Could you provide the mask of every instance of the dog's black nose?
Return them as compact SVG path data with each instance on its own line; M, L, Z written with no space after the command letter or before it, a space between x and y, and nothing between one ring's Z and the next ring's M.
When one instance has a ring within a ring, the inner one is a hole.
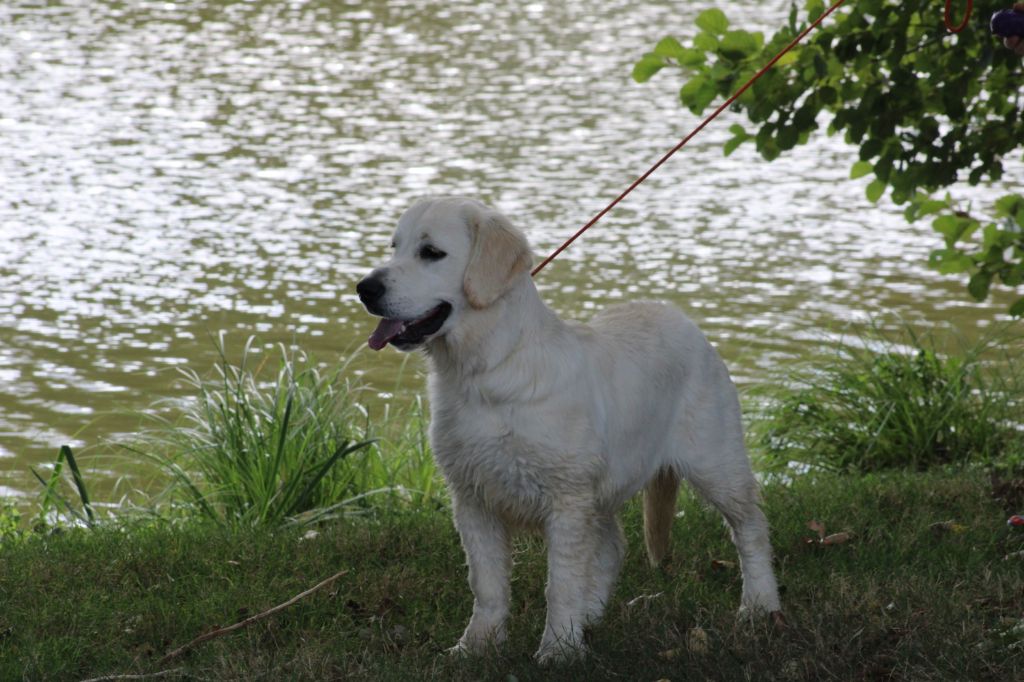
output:
M386 293L386 286L376 277L372 275L361 280L357 285L356 289L360 299L366 306L374 303L380 299Z

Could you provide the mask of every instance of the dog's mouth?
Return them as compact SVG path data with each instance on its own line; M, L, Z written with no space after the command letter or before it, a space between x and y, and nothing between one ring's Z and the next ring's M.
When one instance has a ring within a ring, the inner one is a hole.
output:
M374 350L380 350L390 343L400 348L410 348L420 344L429 336L437 332L445 322L452 310L452 306L448 302L444 302L429 311L423 316L411 321L383 318L368 340L369 347Z

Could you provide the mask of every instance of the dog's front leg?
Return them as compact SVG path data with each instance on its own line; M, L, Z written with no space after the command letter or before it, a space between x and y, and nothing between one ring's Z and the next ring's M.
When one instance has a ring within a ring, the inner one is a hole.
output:
M510 588L510 553L508 531L504 523L497 517L480 506L474 499L453 497L453 507L455 524L461 538L469 569L469 582L474 598L472 615L464 633L457 644L451 649L452 653L464 653L479 654L485 651L489 643L500 644L506 640L506 622L509 612Z
M548 547L548 581L546 589L547 613L545 629L536 657L541 664L567 660L584 654L583 627L588 619L587 599L590 586L590 568L597 546L596 514L588 504L553 510L545 525L545 530Z

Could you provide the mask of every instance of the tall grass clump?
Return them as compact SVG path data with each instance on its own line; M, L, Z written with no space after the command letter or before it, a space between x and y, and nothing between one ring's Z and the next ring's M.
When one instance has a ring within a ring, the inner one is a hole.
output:
M157 426L129 449L155 462L172 481L167 493L177 509L225 524L276 524L288 520L317 518L347 506L357 505L367 494L356 457L364 456L372 441L367 432L365 412L354 398L355 389L342 375L344 367L325 373L303 353L280 346L276 368L267 371L271 356L258 357L249 338L237 363L228 361L222 336L218 344L219 358L212 378L205 378L191 370L181 370L186 382L195 391L195 398L185 404L183 416L175 422L156 415Z
M867 472L889 469L923 470L937 465L978 463L990 466L1019 466L1024 459L1024 432L1021 425L1024 406L1024 379L1020 366L1021 340L1006 326L970 344L953 335L918 334L905 324L900 331L886 332L875 322L840 342L826 366L800 367L785 376L766 394L761 413L751 426L752 439L770 467L781 468L795 462L833 470Z
M422 395L416 394L409 402L396 402L392 399L381 401L374 410L367 412L367 432L376 438L368 449L354 480L360 489L371 491L384 489L391 493L390 502L411 510L426 511L443 508L447 502L447 493L433 459L428 437L429 416ZM379 502L383 498L377 497L374 501Z

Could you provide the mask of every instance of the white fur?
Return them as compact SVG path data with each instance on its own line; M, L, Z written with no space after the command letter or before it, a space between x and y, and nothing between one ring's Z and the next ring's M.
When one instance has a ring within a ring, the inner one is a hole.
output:
M510 537L518 529L542 530L548 543L547 619L537 656L546 662L583 652L583 627L601 616L624 556L624 543L615 512L666 467L686 479L723 513L731 528L743 571L742 609L776 612L779 606L767 526L744 445L737 395L724 363L696 326L677 309L656 302L635 302L606 309L587 324L561 321L541 300L528 271L530 256L524 238L501 215L470 199L440 198L421 201L408 210L398 223L395 256L375 272L389 287L384 303L389 315L413 320L445 300L454 307L443 327L423 344L430 363L431 444L452 496L455 522L467 556L474 606L470 621L455 650L476 653L504 640L509 609ZM474 307L480 277L471 282L466 270L490 272L488 285L500 294ZM426 241L448 253L442 261L428 262L417 257L418 245ZM481 241L501 232L502 249L481 249ZM500 254L495 264L470 261Z

